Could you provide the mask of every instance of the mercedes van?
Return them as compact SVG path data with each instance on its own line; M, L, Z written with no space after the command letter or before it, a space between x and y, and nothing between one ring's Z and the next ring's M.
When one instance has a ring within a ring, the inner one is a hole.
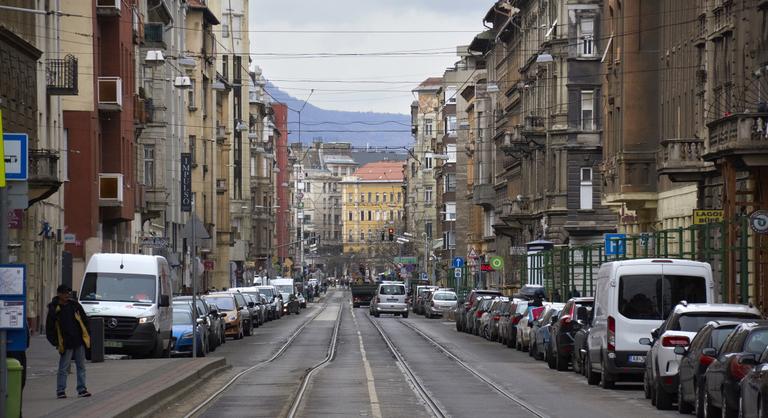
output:
M616 381L639 379L645 371L648 346L640 343L640 339L649 336L654 329L658 328L677 304L684 300L690 303L714 303L714 284L711 266L707 263L675 259L639 259L603 263L599 270L595 288L594 317L587 344L588 354L586 371L589 384L601 383L604 388L611 388Z
M98 253L93 255L88 262L80 289L79 300L88 317L100 317L104 319L105 351L111 353L155 357L168 356L171 348L172 324L173 319L171 306L172 288L169 264L164 257L147 255Z

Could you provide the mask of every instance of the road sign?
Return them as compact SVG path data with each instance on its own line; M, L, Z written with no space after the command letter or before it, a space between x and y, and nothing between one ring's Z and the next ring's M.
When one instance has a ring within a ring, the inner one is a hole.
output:
M303 192L298 192L296 195L297 199L302 200L304 196Z
M11 181L26 181L28 177L28 135L16 133L4 133L3 139L4 145L5 179Z
M723 221L723 210L705 210L693 209L693 224L698 225Z
M145 247L160 248L165 248L169 246L169 239L164 237L142 237L140 241L140 245Z
M456 268L460 268L464 266L464 260L460 257L454 257L452 261L452 267Z
M755 233L764 234L768 234L768 211L764 210L755 210L750 216L749 220L750 226Z
M478 257L476 252L473 246L468 253L468 258L469 258L473 259Z
M428 280L428 276L426 272L422 272L420 275L421 280Z
M401 264L405 265L412 264L418 264L418 262L417 257L411 256L400 256L394 258L394 262L397 264Z
M605 244L605 255L622 255L626 253L626 234L604 234Z
M496 271L503 269L504 265L504 261L502 257L496 256L494 256L490 258L490 265L493 270L498 270Z
M454 271L454 277L458 279L462 277L462 268L455 268Z

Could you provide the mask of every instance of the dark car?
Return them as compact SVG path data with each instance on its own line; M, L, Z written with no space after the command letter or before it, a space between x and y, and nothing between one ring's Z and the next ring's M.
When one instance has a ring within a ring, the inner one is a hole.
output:
M575 373L584 375L587 355L587 342L593 317L593 308L588 306L586 318L580 318L576 321L580 321L580 325L574 333L573 340L573 347L571 363Z
M491 306L493 302L494 298L488 296L484 296L479 298L477 302L473 307L467 314L467 321L469 329L469 332L475 335L480 335L480 331L481 321L482 316Z
M204 322L199 326L206 329L206 334L208 338L207 343L207 347L209 351L215 351L216 347L222 344L222 341L225 340L223 322L218 312L213 314L209 305L203 298L197 298L197 318L204 318ZM191 307L192 300L192 296L175 296L173 299L173 306L185 305Z
M534 358L538 360L546 360L546 356L550 351L549 347L550 341L550 333L552 324L556 321L563 306L555 305L548 306L540 319L534 323L532 331L533 333L533 344L531 348Z
M767 348L757 360L758 365L740 382L741 390L740 418L764 418L768 409L768 350Z
M514 309L510 309L510 319L507 325L508 328L504 331L508 337L507 340L507 346L514 349L517 345L517 326L520 321L528 312L529 302L521 299L514 304Z
M740 392L740 381L757 365L757 359L768 346L768 321L756 321L738 325L726 339L716 358L707 369L704 379L706 389L704 395L704 403L707 417L722 415L724 417L737 417Z
M682 413L688 413L694 410L696 416L700 418L704 416L703 401L704 397L703 384L705 373L708 367L715 359L720 348L725 340L739 323L731 321L711 321L700 330L693 339L688 347L679 347L674 350L682 355L678 369L679 380L678 393L678 410ZM646 390L646 397L650 399L651 393Z
M457 331L468 332L467 327L468 310L472 309L479 296L502 296L501 291L491 290L473 289L468 295L466 300L458 306L455 318Z
M594 297L581 297L571 299L566 303L558 320L552 325L550 346L551 354L548 358L550 367L553 367L560 371L566 371L572 358L572 354L574 347L574 336L576 331L584 326L586 321L590 318L590 311L594 304Z

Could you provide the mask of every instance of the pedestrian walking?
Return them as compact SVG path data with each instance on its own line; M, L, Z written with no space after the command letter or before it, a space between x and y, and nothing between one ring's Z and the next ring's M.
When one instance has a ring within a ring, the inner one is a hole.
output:
M78 397L87 397L91 396L86 387L85 350L90 347L90 338L87 325L88 318L81 305L75 300L71 299L71 288L63 284L57 288L57 294L48 306L48 312L46 322L46 337L51 344L56 347L60 355L57 378L57 398L62 399L66 398L67 376L71 359L75 360L77 372L77 389Z

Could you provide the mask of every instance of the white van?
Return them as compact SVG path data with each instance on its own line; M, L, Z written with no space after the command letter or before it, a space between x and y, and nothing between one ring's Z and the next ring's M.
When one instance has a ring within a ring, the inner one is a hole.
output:
M172 320L172 290L169 264L164 257L158 256L127 254L103 254L99 253L92 256L87 265L78 298L88 317L104 317L105 352L143 356L159 357L169 355L171 346Z
M714 285L711 266L707 263L673 259L640 259L604 263L599 269L595 290L594 317L587 344L589 365L586 370L589 384L600 384L609 389L616 381L641 377L644 373L648 346L640 344L639 339L649 336L653 329L658 328L678 303L684 300L690 303L714 303Z
M370 314L376 317L383 313L389 313L406 318L408 317L408 299L406 285L402 282L397 282L383 281L378 287L375 296L371 302L370 309Z
M290 300L290 295L295 294L296 290L294 284L294 279L288 278L278 278L270 280L270 285L276 288L280 296L283 308L283 313L287 313L288 303Z

